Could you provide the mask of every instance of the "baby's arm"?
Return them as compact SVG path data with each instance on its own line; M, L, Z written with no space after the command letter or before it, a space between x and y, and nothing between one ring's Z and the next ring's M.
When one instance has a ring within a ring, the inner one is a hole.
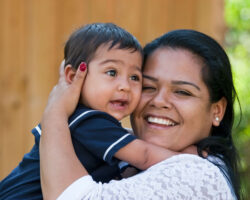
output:
M142 170L144 170L159 162L171 157L171 156L179 154L178 152L171 151L162 147L157 146L139 139L136 139L131 142L116 152L114 156L119 159L125 161L138 168Z
M92 111L94 117L87 117L85 120L79 117L77 118L79 121L73 131L73 137L77 139L82 146L86 147L87 150L100 159L102 159L108 163L112 165L113 157L125 161L138 168L144 170L159 162L171 157L171 156L179 154L181 152L174 152L165 148L149 143L139 139L136 139L134 135L128 133L128 130L123 129L118 122L114 118L107 114L99 111ZM86 115L80 115L83 117ZM95 124L99 124L98 126Z

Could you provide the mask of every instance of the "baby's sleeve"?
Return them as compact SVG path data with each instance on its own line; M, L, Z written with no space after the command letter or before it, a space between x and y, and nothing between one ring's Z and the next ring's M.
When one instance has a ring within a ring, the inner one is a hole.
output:
M84 119L79 118L76 124L71 129L72 137L85 147L86 149L94 155L110 164L112 164L115 159L113 156L117 151L131 142L135 139L135 136L129 133L126 129L122 128L121 123L111 116L105 113L101 112L96 112L88 117L82 118Z

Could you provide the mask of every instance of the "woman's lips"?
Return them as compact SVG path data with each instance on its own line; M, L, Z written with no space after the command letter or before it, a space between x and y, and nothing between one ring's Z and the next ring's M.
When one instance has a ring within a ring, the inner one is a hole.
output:
M168 118L162 117L158 117L149 115L150 116L148 116L144 119L148 122L147 123L157 126L166 127L172 126L171 127L176 125L178 124L174 121Z

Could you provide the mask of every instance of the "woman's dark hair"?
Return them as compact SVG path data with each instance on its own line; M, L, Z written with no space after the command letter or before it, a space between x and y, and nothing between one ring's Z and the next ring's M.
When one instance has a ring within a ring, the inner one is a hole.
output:
M128 32L120 27L114 24L110 23L92 23L94 24L89 24L82 27L75 31L70 37L66 43L64 50L65 66L70 63L76 70L81 62L85 62L88 64L95 55L96 50L102 45L109 44L109 49L111 49L118 44L117 49L128 49L132 52L139 51L142 55L142 48L136 38Z
M227 100L227 104L224 117L217 128L213 125L210 136L198 142L197 144L199 156L203 157L202 152L204 149L210 155L217 157L224 162L226 166L217 162L213 162L219 167L233 187L236 197L240 200L240 182L238 168L238 155L232 137L232 130L234 119L234 111L233 106L235 98L239 101L236 91L234 87L230 63L228 57L222 47L212 38L202 33L192 30L176 30L167 33L156 39L144 47L144 65L149 56L157 49L162 48L183 49L193 53L203 62L202 77L209 91L211 103L217 102L223 97Z

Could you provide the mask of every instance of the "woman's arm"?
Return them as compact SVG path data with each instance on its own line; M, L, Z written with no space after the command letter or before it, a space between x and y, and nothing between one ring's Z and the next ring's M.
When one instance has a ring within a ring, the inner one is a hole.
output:
M45 110L43 116L41 126L42 124L42 136L40 142L41 178L41 182L44 199L55 199L67 186L80 177L88 174L77 158L73 148L68 125L68 118L74 110L78 102L82 85L87 71L81 71L79 67L73 81L71 84L67 83L64 77L64 61L60 68L60 78L58 84L54 88L51 93Z

